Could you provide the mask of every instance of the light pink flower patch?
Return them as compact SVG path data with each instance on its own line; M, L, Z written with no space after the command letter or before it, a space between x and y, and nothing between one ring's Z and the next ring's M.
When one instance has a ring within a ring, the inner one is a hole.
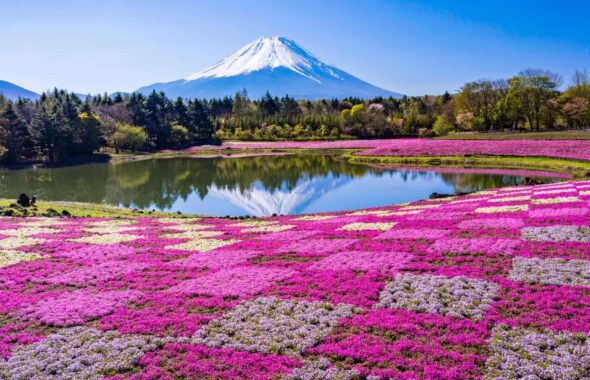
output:
M267 288L276 282L293 276L296 272L291 270L270 268L254 267L240 267L217 272L196 279L185 281L175 286L168 289L169 292L175 292L193 294L201 294L226 296L235 295L239 296L244 295L253 295Z
M524 226L524 221L519 218L476 218L478 219L465 220L458 224L458 228L463 229L471 229L494 228L503 228L510 229L519 228Z
M521 243L521 241L514 239L507 239L501 238L497 239L489 238L470 239L462 238L450 238L438 240L429 248L429 251L436 253L469 254L476 254L480 253L492 255L512 255L516 253Z
M447 236L450 232L449 230L439 229L425 229L403 228L405 229L400 228L398 229L393 229L385 232L377 237L379 239L439 239Z
M219 251L199 253L192 254L185 258L170 263L189 268L210 268L214 269L229 268L246 263L249 259L261 254L257 251L239 250L229 250L225 251Z
M80 260L86 260L100 262L107 260L118 259L132 255L137 254L138 250L137 248L125 245L117 244L113 244L109 245L89 245L78 248L69 248L66 246L53 252L52 256ZM69 245L73 243L65 243Z
M282 241L292 241L301 240L316 234L314 231L280 231L282 232L277 232L269 234L262 235L255 238L258 240Z
M83 286L98 283L96 282L109 280L129 273L142 270L148 267L150 264L140 262L112 261L108 261L97 265L88 267L84 267L80 269L46 278L39 278L34 281L51 284L56 284L78 286Z
M344 249L353 244L356 240L352 239L307 239L300 241L291 243L281 248L281 251L285 252L289 252L315 254L319 254L334 253Z
M85 289L65 294L54 298L50 298L22 308L17 311L18 316L26 320L37 321L48 325L62 327L82 324L86 322L111 313L118 307L138 296L138 292L125 291L119 292L115 291L96 293L91 293Z
M311 269L318 270L350 270L373 271L379 271L390 274L394 274L400 269L412 258L412 255L407 253L393 252L347 251L346 251L326 257L312 266Z
M582 208L576 208L567 207L563 208L549 208L537 209L529 211L529 216L533 218L547 218L554 217L577 216L583 216L588 215L588 209Z

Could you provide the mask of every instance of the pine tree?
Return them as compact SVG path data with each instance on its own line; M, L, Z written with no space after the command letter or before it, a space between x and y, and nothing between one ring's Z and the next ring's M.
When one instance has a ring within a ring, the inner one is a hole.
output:
M187 106L185 104L182 98L178 97L175 102L174 105L174 117L177 123L183 126L188 128Z
M267 91L265 95L260 99L259 105L262 112L264 116L272 116L276 114L280 111L280 108L276 101L272 97L268 91Z
M7 151L3 158L9 162L15 162L20 160L26 153L24 148L29 139L29 134L26 121L18 114L12 102L8 102L0 116L0 143Z
M195 135L198 140L207 140L211 138L214 132L214 128L209 117L205 108L200 101L196 99L189 103L187 111L187 115L188 123L187 127L191 133Z

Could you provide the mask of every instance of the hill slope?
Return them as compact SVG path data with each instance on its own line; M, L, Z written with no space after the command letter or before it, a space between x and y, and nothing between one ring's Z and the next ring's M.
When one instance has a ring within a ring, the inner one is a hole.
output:
M0 80L0 94L2 94L7 98L11 100L17 100L19 97L29 99L36 99L40 96L36 93L14 84L6 81Z

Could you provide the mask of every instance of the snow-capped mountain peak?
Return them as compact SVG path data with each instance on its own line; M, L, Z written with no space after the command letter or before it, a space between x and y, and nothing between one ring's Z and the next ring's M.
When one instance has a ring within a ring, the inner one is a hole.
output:
M188 76L184 80L189 81L204 78L219 77L230 77L265 69L274 69L280 67L286 68L315 81L321 84L321 76L328 75L338 79L337 69L323 63L311 53L292 40L285 37L261 37L237 51L211 67Z
M390 97L401 97L401 94L377 87L331 65L324 63L311 53L292 40L284 37L261 37L210 67L181 79L164 83L155 83L141 88L136 91L145 94L154 91L162 91L171 97L196 98L220 98L233 95L245 89L252 99L258 99L268 92L274 96L290 96L296 99L329 99L350 97L371 98L377 96Z

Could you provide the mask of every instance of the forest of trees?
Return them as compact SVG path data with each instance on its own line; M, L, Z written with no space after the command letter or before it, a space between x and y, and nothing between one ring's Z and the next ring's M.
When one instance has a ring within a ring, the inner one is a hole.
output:
M36 160L59 161L71 156L89 154L98 151L149 151L167 148L176 148L228 139L253 140L297 140L360 138L384 138L410 136L431 137L460 132L528 131L590 128L590 76L584 71L578 71L565 87L559 75L543 70L525 70L510 79L482 80L467 83L455 94L446 93L438 96L363 99L353 98L312 101L297 100L287 96L280 98L267 94L260 99L250 100L245 90L232 97L207 100L169 99L163 93L89 96L83 99L73 94L57 90L43 94L39 100L32 101L21 99L13 103L0 95L0 161L11 163Z

